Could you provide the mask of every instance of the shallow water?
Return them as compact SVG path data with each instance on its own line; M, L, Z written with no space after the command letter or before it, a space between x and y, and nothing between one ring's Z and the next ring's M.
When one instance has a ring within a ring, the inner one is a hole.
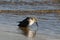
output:
M54 5L42 4L37 4L29 5L28 3L26 4L22 3L21 5L19 4L14 5L10 4L0 4L0 10L26 10L24 11L29 10L29 11L32 10L56 10L60 9L60 6L55 5L54 7Z
M6 13L8 14L2 13L4 14L0 14L0 39L3 40L26 40L25 36L22 35L21 33L22 33L20 29L19 31L17 24L18 26L18 22L24 19L28 16L33 16L37 18L38 20L38 25L39 25L37 33L37 38L36 36L35 40L60 40L60 14L55 13L51 13L43 14L45 13L38 15L18 15L10 14ZM46 3L43 3L43 0L27 0L23 0L24 2L28 2L27 4L23 3L19 4L14 5L16 4L0 4L0 10L29 10L27 11L34 10L56 10L60 9L60 6L59 6L55 4L49 3L50 2ZM42 3L43 4L36 3L35 4L31 3L33 4L29 3L30 2L34 2L35 1L39 1L40 2L41 1ZM36 24L34 24L30 27L35 30L36 30L36 26L37 28ZM31 39L26 39L29 40ZM44 1L45 1L46 0L44 0ZM31 4L31 5L30 6L30 4Z
M22 33L18 30L18 26L16 25L18 25L18 21L20 21L27 17L28 16L33 16L37 18L38 18L38 23L39 27L37 28L39 28L37 33L41 33L52 36L60 36L60 14L52 13L48 14L44 14L36 15L19 15L7 14L0 14L0 31L6 32L17 33L17 34ZM33 25L32 26L32 27L36 27L36 24L35 24Z

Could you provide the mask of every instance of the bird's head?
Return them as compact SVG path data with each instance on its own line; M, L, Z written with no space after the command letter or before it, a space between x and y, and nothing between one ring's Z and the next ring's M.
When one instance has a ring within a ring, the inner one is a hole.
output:
M31 25L37 22L37 18L33 17L29 17L28 22L29 20L29 25Z

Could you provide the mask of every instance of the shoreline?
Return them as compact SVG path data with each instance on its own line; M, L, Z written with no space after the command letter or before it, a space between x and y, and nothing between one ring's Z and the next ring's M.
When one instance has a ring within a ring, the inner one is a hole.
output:
M55 13L59 14L60 12L60 10L29 10L31 11L24 10L20 11L22 10L0 10L0 13L9 13L18 14L16 15L21 14L35 14L39 13L37 14L46 13L44 14L49 13Z

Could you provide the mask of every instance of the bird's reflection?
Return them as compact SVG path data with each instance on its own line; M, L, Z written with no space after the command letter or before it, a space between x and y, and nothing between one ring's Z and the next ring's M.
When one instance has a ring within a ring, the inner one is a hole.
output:
M19 27L21 28L17 28L22 31L22 35L26 36L27 37L33 37L31 38L35 37L36 33L36 31L33 31L31 30L27 27Z

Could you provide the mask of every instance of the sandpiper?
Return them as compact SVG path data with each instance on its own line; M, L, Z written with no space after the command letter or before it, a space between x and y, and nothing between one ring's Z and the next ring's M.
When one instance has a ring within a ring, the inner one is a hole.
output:
M33 31L29 30L29 28L28 27L35 23L37 24L37 19L34 17L29 17L25 18L22 22L21 20L18 25L19 27L24 33L26 35L29 37L33 37L35 35Z

